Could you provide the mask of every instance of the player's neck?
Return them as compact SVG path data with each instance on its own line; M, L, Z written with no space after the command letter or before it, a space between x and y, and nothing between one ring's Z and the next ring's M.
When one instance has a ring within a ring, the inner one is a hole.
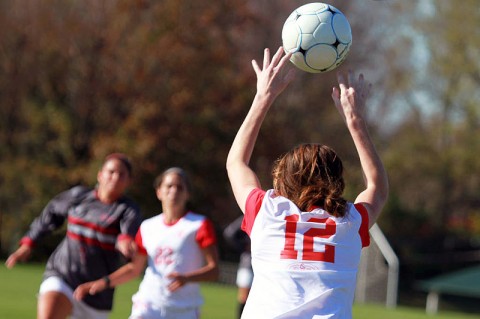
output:
M187 211L185 207L163 207L164 219L165 223L172 224L176 222L184 216L186 215Z
M103 203L107 204L111 204L118 200L119 196L118 194L109 193L101 190L102 189L97 189L96 194L97 198Z

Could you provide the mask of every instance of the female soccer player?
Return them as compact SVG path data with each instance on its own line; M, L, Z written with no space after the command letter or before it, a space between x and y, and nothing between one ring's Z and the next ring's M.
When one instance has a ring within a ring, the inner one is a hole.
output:
M312 143L299 145L282 156L275 162L273 170L273 189L264 191L249 163L262 122L274 101L293 79L293 70L284 71L291 54L284 55L281 47L271 59L269 49L265 50L262 68L256 61L251 61L257 77L257 91L251 107L231 146L226 165L233 192L238 204L244 213L243 229L250 235L254 280L242 318L350 318L361 248L369 244L368 228L373 225L386 201L388 192L387 176L382 163L369 136L364 116L365 102L371 88L362 75L357 78L350 71L347 78L338 74L338 86L333 89L332 98L350 133L359 156L366 188L356 197L354 203L347 202L342 196L344 186L342 162L334 150L325 145Z
M206 217L189 211L186 206L191 190L190 183L184 170L174 167L167 170L157 177L154 184L156 194L162 205L162 213L143 222L136 236L136 242L138 246L138 252L131 262L109 275L101 279L80 285L75 292L75 298L81 300L85 297L98 294L108 288L117 286L139 276L148 264L146 271L138 291L132 298L133 304L130 319L150 318L163 319L175 318L190 319L199 319L199 308L203 303L198 282L203 281L216 280L218 276L218 255L216 245L216 240L213 224Z
M7 258L6 265L10 269L19 261L24 261L29 257L35 243L67 221L67 231L66 236L49 258L39 292L37 315L38 319L50 318L63 319L67 317L81 319L106 319L112 308L114 289L109 289L94 297L89 296L80 302L73 299L73 291L80 284L106 275L118 269L124 262L123 255L128 258L132 257L136 249L134 238L141 221L141 216L137 205L123 195L131 182L132 164L124 154L115 153L107 156L97 175L98 186L94 189L78 186L59 194L49 202L39 217L34 220L29 230L20 242L21 246Z

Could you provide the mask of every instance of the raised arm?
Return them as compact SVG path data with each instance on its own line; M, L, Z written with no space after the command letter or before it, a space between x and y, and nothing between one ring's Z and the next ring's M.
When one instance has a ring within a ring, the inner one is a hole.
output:
M388 182L387 175L381 160L369 135L365 118L365 103L371 90L371 85L365 81L363 74L360 74L357 79L353 72L348 72L348 77L338 73L338 79L339 87L333 87L332 97L338 110L343 117L350 133L359 156L366 188L356 198L355 203L363 203L367 209L369 214L369 226L371 227L376 221L388 197Z
M265 49L264 54L263 65L261 68L255 60L252 61L252 65L257 77L257 91L250 109L233 142L227 158L226 167L233 192L240 209L244 212L247 197L251 190L260 186L257 176L249 166L249 163L258 134L266 114L277 96L286 88L293 78L295 70L291 69L287 72L283 69L290 58L291 54L284 55L283 47L280 47L271 59L269 49Z

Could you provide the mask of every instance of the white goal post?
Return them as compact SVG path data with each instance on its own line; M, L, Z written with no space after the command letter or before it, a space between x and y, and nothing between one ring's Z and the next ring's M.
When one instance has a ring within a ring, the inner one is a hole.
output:
M378 225L374 224L370 229L371 243L369 247L362 250L362 255L357 277L357 285L355 295L355 301L361 303L373 302L382 303L384 302L387 308L395 308L397 304L399 273L399 260L391 246Z

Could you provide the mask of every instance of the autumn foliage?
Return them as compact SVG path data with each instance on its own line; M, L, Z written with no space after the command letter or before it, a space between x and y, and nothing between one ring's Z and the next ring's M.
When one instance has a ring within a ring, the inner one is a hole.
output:
M158 214L160 207L152 188L153 177L169 166L183 166L192 176L194 188L193 209L212 218L219 230L240 214L226 178L225 161L230 144L251 102L255 89L255 75L251 67L251 59L261 59L265 47L276 49L281 43L281 30L284 20L300 3L293 1L256 1L222 0L214 1L154 0L49 0L37 1L3 0L0 4L0 248L3 255L11 251L29 224L53 195L78 183L94 186L97 171L104 156L113 151L127 152L133 160L135 181L128 194L139 203L145 217ZM391 181L391 198L379 223L413 273L415 266L428 261L427 254L455 250L440 238L472 243L480 231L479 204L480 170L478 137L480 118L478 94L473 94L479 86L478 43L466 37L477 35L478 8L475 1L462 1L462 8L445 1L433 2L437 15L419 18L422 10L411 10L412 4L339 0L334 3L351 21L353 34L352 50L340 69L359 68L374 82L371 117L371 133L385 162ZM270 182L270 165L280 154L298 143L314 141L329 144L339 152L347 168L347 198L363 187L357 157L347 132L330 99L331 88L335 83L335 72L319 75L297 73L297 78L275 104L262 129L252 160L266 189ZM406 26L425 36L426 57L415 56L414 42L402 28ZM442 16L459 22L435 25Z

